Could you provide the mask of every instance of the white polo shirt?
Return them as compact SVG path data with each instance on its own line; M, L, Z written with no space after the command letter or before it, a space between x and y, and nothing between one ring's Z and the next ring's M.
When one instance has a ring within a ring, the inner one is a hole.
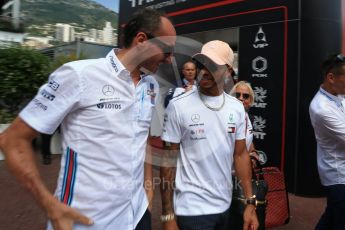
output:
M55 194L59 199L94 220L94 225L90 227L76 224L73 229L96 229L103 230L124 229L133 230L147 209L148 201L143 187L145 150L153 110L155 106L158 92L158 84L152 76L143 76L136 87L129 73L117 58L113 50L104 58L72 62L64 65L51 75L47 84L42 87L36 96L20 114L21 118L37 131L52 134L61 123L63 152L57 186Z
M231 173L232 169L235 140L241 140L245 139L245 113L243 105L240 101L229 95L225 94L225 105L220 111L213 111L209 109L202 103L197 90L192 90L176 98L172 99L166 111L162 139L165 141L173 143L180 143L180 152L177 163L176 184L176 188L174 194L174 206L175 214L184 216L213 214L225 212L230 206L232 195L232 184ZM223 95L216 97L210 97L206 98L208 104L214 99L219 102L215 104L222 104Z
M320 87L320 89L314 97L310 105L309 111L312 125L313 125L317 144L317 157L318 169L321 182L324 186L339 184L345 184L345 111L342 104L344 100L342 96L337 97L329 93Z
M186 91L187 90L183 87L179 87L175 88L175 90L172 98L173 98L185 93ZM193 85L192 84L192 89L190 90L196 90L197 88L197 86Z

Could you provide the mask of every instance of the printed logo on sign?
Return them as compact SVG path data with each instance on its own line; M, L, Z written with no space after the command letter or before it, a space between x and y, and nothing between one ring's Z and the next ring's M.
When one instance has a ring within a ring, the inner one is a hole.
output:
M266 35L263 30L261 26L260 25L258 32L256 33L255 40L253 46L255 48L264 48L270 44L267 43L266 36Z
M143 5L143 3L146 4L144 3L149 3L155 1L153 0L129 0L127 1L131 2L131 7L135 7Z
M200 120L200 115L198 114L193 114L191 117L191 121L195 123L198 123Z
M253 107L260 108L265 108L267 107L267 103L265 103L266 96L267 94L267 90L266 90L262 87L254 87L253 92L254 90L254 94L255 102L253 103Z
M109 103L103 102L105 103L98 103L97 106L98 109L111 109L120 110L121 108L121 104L113 103Z
M191 0L173 0L159 1L156 3L158 1L153 0L128 0L131 4L131 6L132 8L141 7L145 8L143 7L154 9L165 8L163 7L171 6L176 4L183 3Z
M54 95L50 93L45 90L44 89L41 93L42 96L51 101L52 101L56 98L55 97Z
M102 93L106 96L113 96L115 92L115 90L113 86L109 85L104 85L102 89Z
M262 74L267 68L268 66L267 59L263 57L259 56L254 59L253 58L252 65L252 69L258 74L252 74L252 77L257 77L262 78L267 77L267 74Z
M49 87L53 89L55 91L59 88L59 84L53 80L51 80L50 82L49 80L48 87Z
M262 116L254 116L253 127L254 131L253 134L255 137L255 138L263 140L266 135L266 132L265 134L264 130L266 127L266 120L261 117Z

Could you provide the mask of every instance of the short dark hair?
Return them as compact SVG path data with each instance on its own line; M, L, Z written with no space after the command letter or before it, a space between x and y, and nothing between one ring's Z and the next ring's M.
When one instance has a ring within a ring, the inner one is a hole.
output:
M147 8L144 8L134 13L132 17L125 26L123 30L123 44L125 48L131 47L130 46L134 38L137 34L139 32L143 32L152 35L160 28L161 24L161 17L165 17L168 18L164 12L151 9Z
M187 61L183 64L182 69L184 69L184 66L188 63L189 63L193 64L195 69L196 69L196 64L193 60L189 60Z
M338 75L342 73L342 68L345 64L345 56L341 54L332 54L334 55L330 55L322 64L322 74L324 78L326 77L328 73L333 73L334 75Z

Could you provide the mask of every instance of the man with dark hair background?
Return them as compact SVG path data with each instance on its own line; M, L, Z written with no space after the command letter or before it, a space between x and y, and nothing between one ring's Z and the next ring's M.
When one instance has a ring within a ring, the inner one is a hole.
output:
M49 218L48 229L90 229L88 225L93 225L92 229L104 230L109 229L133 230L134 229L151 229L150 213L147 208L149 203L144 189L144 169L145 151L153 110L157 101L158 83L150 73L155 73L161 63L171 63L172 53L176 38L176 32L171 22L165 15L153 10L144 9L133 16L124 29L124 49L112 50L105 58L85 60L67 63L52 73L47 84L43 86L33 100L25 107L7 130L0 135L0 147L5 154L7 166L21 183L28 189ZM31 142L39 133L52 134L61 123L63 153L56 191L53 196L43 183L35 163Z
M327 60L325 60L322 66L323 83L311 102L309 110L311 122L314 129L317 145L317 160L319 175L323 186L325 187L327 199L327 206L315 229L318 230L339 230L344 229L345 223L344 212L345 214L345 111L344 106L345 84L345 58L342 54L330 56Z

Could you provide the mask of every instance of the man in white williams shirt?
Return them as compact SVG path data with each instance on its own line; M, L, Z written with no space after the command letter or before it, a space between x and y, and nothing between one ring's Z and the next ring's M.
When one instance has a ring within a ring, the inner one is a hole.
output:
M156 104L158 91L158 83L151 74L156 72L161 63L171 63L172 53L176 38L176 32L170 20L163 14L154 10L144 9L132 16L124 28L124 49L111 50L105 58L85 60L67 63L51 74L48 83L42 87L36 96L22 111L12 124L0 137L0 148L4 151L7 165L13 173L33 195L50 220L47 228L61 230L81 230L85 229L102 230L150 230L151 224L147 198L144 188L144 167L145 151L153 110ZM31 142L39 132L50 134L61 124L63 152L59 177L55 194L51 194L43 183L35 164Z
M331 56L322 64L323 83L311 102L309 110L311 122L314 129L317 145L317 161L319 174L322 184L325 188L327 197L327 206L315 229L318 230L342 230L345 226L345 220L344 216L345 210L345 117L344 100L343 95L345 95L345 57L341 54Z

